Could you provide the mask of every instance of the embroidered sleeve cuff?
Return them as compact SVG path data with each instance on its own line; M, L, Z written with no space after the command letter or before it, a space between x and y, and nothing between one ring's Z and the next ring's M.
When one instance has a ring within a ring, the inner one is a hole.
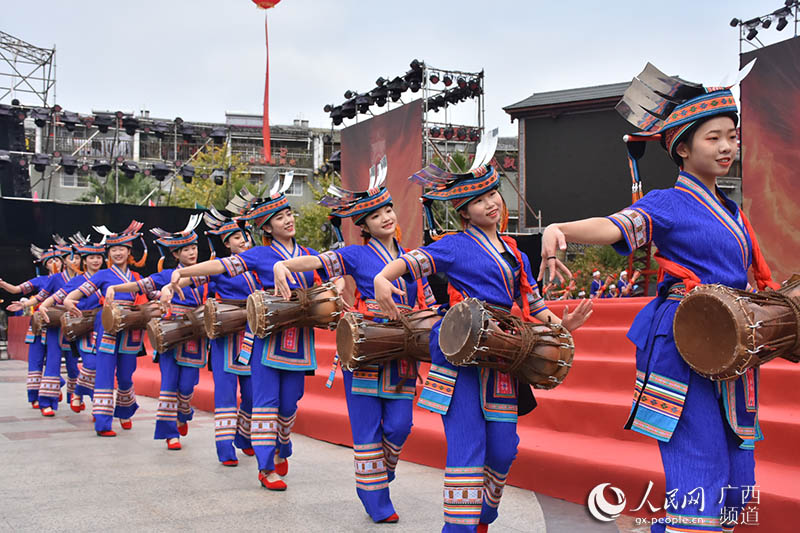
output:
M537 294L538 295L528 295L528 299L529 307L531 315L534 315L538 313L543 311L548 310L545 300L541 296Z
M44 290L40 290L35 297L36 300L40 302L40 303L45 301L50 295L49 291Z
M234 255L226 258L219 259L225 269L228 276L233 277L243 273L248 270L246 263L239 255Z
M61 287L53 296L55 302L59 305L63 304L63 302L67 295L67 291L62 288Z
M149 295L157 290L154 282L151 277L146 277L136 281L137 286L140 293Z
M340 255L334 251L326 251L318 256L323 265L324 270L329 278L344 276L346 273L343 261Z
M406 263L409 273L414 280L429 276L435 273L435 263L430 255L429 255L419 248L408 252L399 257Z
M35 290L33 284L28 281L26 281L19 285L20 289L21 287L22 294L26 295L31 293Z
M436 300L434 295L429 285L426 281L423 285L423 292L424 296L425 304L429 307L436 305Z
M93 294L99 290L92 282L88 280L78 287L78 289L85 297L89 297Z
M613 246L617 252L628 256L634 250L649 243L652 238L652 221L649 215L641 209L625 209L607 217L610 220L619 228L624 238Z

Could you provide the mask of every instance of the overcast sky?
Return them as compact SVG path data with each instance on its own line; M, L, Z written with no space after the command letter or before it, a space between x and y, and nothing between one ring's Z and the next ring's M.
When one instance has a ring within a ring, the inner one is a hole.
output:
M738 67L737 30L727 25L732 17L747 19L774 11L783 5L783 0L562 1L382 0L284 0L269 12L271 122L277 124L291 123L294 118L307 118L314 127L329 127L330 121L322 109L326 103L341 103L345 89L370 90L376 77L403 74L414 57L437 67L486 72L486 124L500 126L502 135L516 135L516 127L501 108L537 92L628 81L650 61L667 73L678 74L688 80L716 84ZM153 116L223 122L225 111L261 112L265 61L264 15L250 0L139 0L135 2L88 0L57 2L50 0L5 1L0 30L38 46L57 48L57 102L66 109L86 114L93 109L136 111L148 108ZM766 44L791 36L792 24L778 34L774 25L758 34Z

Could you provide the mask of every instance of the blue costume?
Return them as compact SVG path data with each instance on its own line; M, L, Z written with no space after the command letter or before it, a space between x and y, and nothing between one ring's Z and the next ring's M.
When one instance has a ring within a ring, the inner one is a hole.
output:
M28 359L27 390L28 402L32 403L38 402L39 396L39 390L41 383L45 357L45 347L42 341L43 335L34 335L30 324L29 324L24 343L29 344ZM36 291L35 297L40 304L50 296L45 289L49 284L49 275L44 275L36 277L19 284L23 294L30 294Z
M594 297L601 288L603 284L599 279L593 279L591 283L590 292L590 297Z
M288 458L292 452L290 436L295 419L297 404L303 395L305 371L314 371L317 365L314 344L314 328L291 328L262 338L255 337L252 346L252 360L247 355L247 344L243 345L245 359L249 359L251 369L253 396L251 442L257 458L260 472L275 470L274 457L277 452L281 458ZM256 273L261 282L264 290L273 289L273 265L278 261L305 255L317 255L316 251L295 244L291 251L274 240L269 246L262 246L219 260L224 266L229 277L235 277L248 271ZM290 287L305 289L314 285L314 273L294 274L290 280Z
M384 364L365 365L353 371L343 369L345 392L354 446L356 491L369 516L376 522L392 517L396 513L390 499L389 484L395 477L396 466L403 446L411 431L413 402L416 388L417 366L404 359ZM356 309L371 315L381 313L374 299L373 277L395 258L378 239L372 238L364 245L353 245L319 254L326 276L332 278L347 275L352 276L356 286ZM352 217L357 224L383 205L391 205L392 200L385 188L359 193L358 200L340 206L330 214L339 218ZM411 311L419 299L419 286L423 289L422 300L427 307L436 303L427 282L409 283L402 278L395 281L394 285L405 292L402 296L393 294L394 301L403 312ZM327 385L331 386L338 362L338 353ZM396 240L395 245L400 253L406 252Z
M508 374L496 370L471 366L454 366L447 361L439 346L440 321L433 327L430 338L431 367L418 403L421 407L442 415L448 445L444 484L444 531L476 531L479 523L488 524L495 520L508 473L516 454L519 440L516 430L519 381ZM470 225L463 232L445 236L431 244L401 255L407 266L409 279L418 279L438 273L446 273L451 287L465 298L473 297L509 312L514 302L527 307L532 316L548 309L537 289L527 256L516 253L508 241L503 240L504 250L497 250L482 230ZM473 199L498 187L499 183L497 173L491 166L482 165L469 174L452 176L452 180L422 196L431 200L451 200L457 209L464 207ZM531 284L532 292L521 294L522 268Z
M45 364L39 391L39 402L40 408L50 407L54 410L58 409L59 397L63 379L60 374L62 357L66 360L68 375L73 387L78 375L77 358L71 353L71 348L61 334L60 324L49 324L43 331L43 341L46 351ZM67 285L72 278L66 270L49 277L47 285L44 289L48 294L54 294ZM68 402L71 396L71 391L68 386Z
M735 381L714 382L692 371L676 349L673 334L673 320L680 301L686 293L686 282L717 283L738 289L746 289L748 267L761 263L754 261L754 238L739 207L719 189L712 191L693 175L682 170L673 189L653 190L626 209L608 217L620 230L624 238L614 246L623 255L652 242L659 248L657 259L666 273L658 288L658 296L638 314L627 335L636 347L637 375L632 409L625 427L658 440L666 479L666 493L685 505L667 508L667 523L653 524L651 531L731 531L733 527L720 517L736 515L749 497L747 492L754 484L754 443L763 438L758 423L758 368L751 369ZM639 182L636 161L643 154L643 142L660 138L671 157L681 165L676 149L700 119L722 114L737 121L735 100L727 89L686 88L681 80L661 75L658 84L668 83L677 90L669 92L659 85L657 91L662 94L680 93L689 98L677 105L653 92L651 100L662 105L663 122L650 115L625 116L644 131L627 137L634 183ZM626 91L624 99L637 98ZM657 83L643 77L644 83ZM699 489L704 498L696 498Z

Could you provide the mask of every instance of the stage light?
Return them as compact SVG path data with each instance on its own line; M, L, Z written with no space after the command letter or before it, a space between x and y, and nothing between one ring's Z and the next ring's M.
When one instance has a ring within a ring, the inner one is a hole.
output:
M463 89L464 88L466 87L467 83L464 77L459 76L456 81L458 87Z
M136 130L140 128L140 124L138 120L134 117L127 117L122 120L122 125L127 135L131 136L135 135Z
M337 150L336 152L333 152L328 160L328 164L332 169L333 171L340 172L341 170L341 151Z
M176 117L173 122L179 126L181 126L182 125L184 121L183 120L181 117Z
M444 129L443 134L446 140L448 140L452 139L454 132L453 127L449 126Z
M128 179L133 179L137 173L142 172L138 164L132 161L124 161L120 167L123 172Z
M101 133L107 133L112 124L112 119L111 115L105 114L98 114L94 116L93 124L98 128Z
M353 119L356 114L356 108L355 99L351 99L346 101L342 104L342 115L344 118Z
M469 137L470 141L475 142L479 141L480 137L479 131L475 129L471 129L469 132Z
M429 97L426 102L427 105L427 109L434 112L438 112L438 107L435 102L435 97Z
M36 126L41 128L45 126L50 117L50 110L45 108L35 108L31 110L30 115L34 120Z
M388 89L383 86L379 86L370 91L369 94L373 99L375 104L379 107L383 107L386 103L388 95Z
M167 165L163 162L157 162L152 165L149 173L158 181L164 181L171 171Z
M429 78L429 81L433 84L437 84L440 80L439 74L437 73L432 73Z
M448 74L445 74L443 78L443 84L447 87L449 87L453 82L453 81L452 77Z
M376 80L376 86L381 87L383 87L387 82L386 78L380 77Z
M151 131L155 134L158 139L163 139L165 135L168 131L168 127L166 123L159 121L153 123L151 127Z
M399 77L395 77L392 81L387 84L387 88L389 91L390 96L393 102L395 102L399 100L403 92L405 92L408 88L408 84L403 78Z
M65 111L61 115L60 119L63 124L67 130L71 132L75 130L76 126L80 121L79 117L77 113Z
M78 163L77 158L71 155L61 155L61 166L65 174L73 176L78 167Z
M413 80L409 82L409 88L413 94L419 91L421 87L421 83L417 80Z
M366 93L358 95L355 99L355 103L357 107L359 113L365 114L369 111L369 107L374 103L372 98Z
M432 127L431 129L430 127L429 133L431 137L438 137L441 135L441 131L440 128L436 127Z
M480 87L480 84L478 79L476 78L472 78L468 83L468 85L469 89L473 91Z
M756 37L758 33L758 30L754 27L750 28L746 37L747 40L750 41Z
M330 113L330 117L334 125L342 125L343 119L342 106L335 106Z
M50 162L50 155L42 153L37 153L32 156L31 161L36 171L40 172L40 173L45 171L47 166Z
M210 177L212 178L215 184L219 186L224 184L226 176L225 171L221 168L215 168L212 172Z
M777 31L781 31L786 27L788 23L786 18L782 16L781 17L780 16L776 25L776 29Z
M347 100L354 98L358 93L357 91L351 90L346 90L344 94L344 98Z
M186 143L191 143L194 139L195 131L193 126L186 124L188 125L181 125L180 131L185 144Z
M111 168L110 162L106 159L95 159L94 163L91 168L98 176L102 177L106 177Z
M214 143L214 144L221 145L226 141L227 135L227 130L223 127L216 127L211 130L210 135Z
M181 166L179 172L183 180L186 184L190 184L195 174L195 168L191 165L188 164Z
M762 21L762 28L767 29L769 28L772 22L772 21L771 17L768 17Z
M729 23L731 27L736 27L742 22L737 18L733 18Z
M456 133L456 135L457 139L462 141L466 139L467 135L467 130L464 128L457 128Z
M323 109L325 111L323 112L329 113L332 111L334 106L331 104L326 104Z
M419 60L415 59L413 59L410 64L410 68L414 71L421 71L423 66L423 65Z

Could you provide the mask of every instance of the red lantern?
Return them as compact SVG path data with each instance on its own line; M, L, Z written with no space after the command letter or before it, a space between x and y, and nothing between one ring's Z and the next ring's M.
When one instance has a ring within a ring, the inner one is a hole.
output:
M273 7L278 4L282 0L252 0L255 5L259 8L264 9L269 9Z

